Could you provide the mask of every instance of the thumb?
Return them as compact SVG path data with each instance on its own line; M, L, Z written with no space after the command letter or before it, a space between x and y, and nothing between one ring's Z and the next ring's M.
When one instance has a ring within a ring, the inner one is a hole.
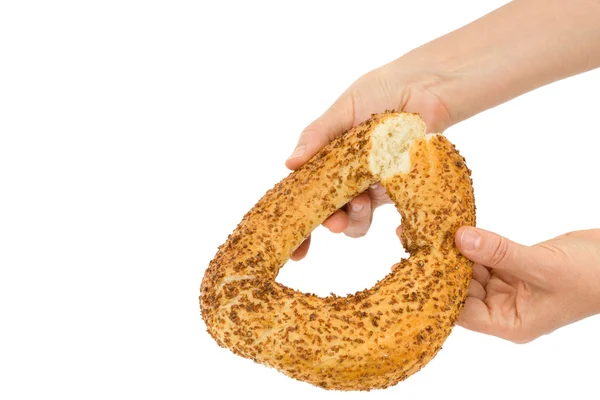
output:
M457 246L460 252L469 259L486 267L503 270L523 278L527 276L531 276L531 268L537 258L535 253L535 249L531 247L520 245L494 233L473 227L460 227L456 233L455 240Z
M305 163L322 148L334 139L352 127L354 123L354 101L352 91L347 91L320 117L303 130L295 149L286 161L286 166L294 171Z

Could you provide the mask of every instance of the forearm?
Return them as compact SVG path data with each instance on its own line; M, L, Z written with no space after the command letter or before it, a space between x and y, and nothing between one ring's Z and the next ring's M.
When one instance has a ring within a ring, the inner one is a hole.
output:
M451 125L541 86L600 66L600 0L516 0L472 23L422 46L403 56L400 63L431 74L429 81L425 80L430 89L438 95L449 113L449 124Z

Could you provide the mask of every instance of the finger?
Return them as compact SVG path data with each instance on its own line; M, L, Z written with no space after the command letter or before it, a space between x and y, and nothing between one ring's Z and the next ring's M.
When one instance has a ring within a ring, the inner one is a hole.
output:
M306 255L309 249L311 238L311 236L308 236L300 246L294 251L290 257L290 259L294 261L298 261L304 258Z
M473 279L477 281L485 288L489 280L491 275L488 269L487 268L480 264L475 263L473 266Z
M354 122L354 101L352 91L348 90L320 117L303 130L295 149L286 161L286 166L293 170L298 168L305 163L322 148L335 138L353 126Z
M373 210L378 207L385 204L391 204L392 202L387 194L385 187L378 183L374 183L376 184L371 185L368 191L369 197L371 198L372 208Z
M398 237L400 241L400 243L404 251L406 251L406 246L405 241L402 235L403 230L401 225L397 227L395 232Z
M476 280L471 280L471 282L470 286L468 290L468 295L469 297L473 297L483 301L486 297L486 291L482 285L481 284L481 283Z
M349 202L346 207L346 211L348 215L348 227L344 232L348 237L357 238L365 235L370 227L372 218L371 205L369 197L367 193L363 193Z
M323 226L327 228L333 233L340 233L346 230L348 226L348 217L347 213L343 210L338 210L323 222Z
M467 329L483 333L487 333L490 331L491 323L491 318L489 309L485 303L481 299L474 297L468 297L462 310L458 317L457 324Z
M494 269L503 270L516 276L526 279L533 279L537 252L534 248L521 245L511 241L497 234L477 228L471 227L461 227L457 232L455 238L456 244L461 253L471 260L475 262Z

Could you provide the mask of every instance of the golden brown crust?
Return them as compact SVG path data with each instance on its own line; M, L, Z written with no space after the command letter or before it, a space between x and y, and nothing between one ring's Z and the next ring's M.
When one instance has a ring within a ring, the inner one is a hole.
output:
M368 157L371 147L370 134L376 126L388 118L421 118L416 115L392 113L376 115L332 142L300 169L292 173L268 192L244 218L210 263L201 285L200 307L209 333L219 344L242 356L275 368L289 376L329 389L348 390L367 390L392 386L422 368L437 352L449 334L464 303L471 275L471 263L458 252L454 244L454 233L460 225L475 225L475 208L470 173L463 159L447 139L439 135L417 139L410 148L412 170L407 174L398 174L382 182L402 216L404 247L412 255L372 288L344 297L332 296L325 298L299 292L275 282L279 269L306 236L332 213L379 179L369 169Z

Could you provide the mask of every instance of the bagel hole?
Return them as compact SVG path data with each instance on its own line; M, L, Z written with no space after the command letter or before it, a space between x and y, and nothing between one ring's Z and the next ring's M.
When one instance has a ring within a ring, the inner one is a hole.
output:
M333 293L338 296L345 296L372 287L391 272L391 267L402 259L408 257L399 239L395 233L400 221L400 217L394 206L386 205L376 210L370 230L365 236L357 239L348 237L343 234L333 234L323 227L319 227L313 232L309 251L306 257L298 262L289 261L280 270L276 280L279 283L305 293L312 293L320 297L326 297Z

